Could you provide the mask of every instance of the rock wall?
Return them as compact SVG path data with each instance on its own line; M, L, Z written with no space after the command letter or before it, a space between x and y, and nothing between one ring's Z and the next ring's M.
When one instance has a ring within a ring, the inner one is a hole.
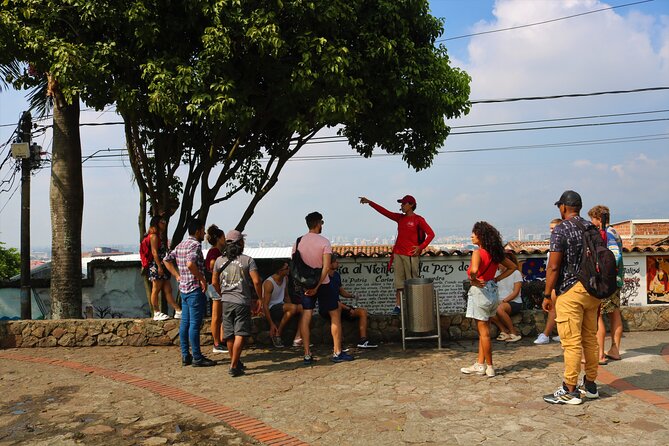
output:
M8 348L21 347L57 347L118 346L179 345L179 321L173 319L161 322L150 319L81 319L77 320L42 320L0 321L0 347ZM648 307L623 307L622 312L625 331L642 331L669 330L669 305ZM375 342L401 342L401 325L399 317L374 315L369 318L368 337ZM440 322L443 341L477 338L475 324L462 314L441 315ZM545 313L538 311L525 311L513 317L514 322L524 336L535 336L545 328ZM312 321L312 342L316 344L331 343L329 322L315 315ZM250 342L262 345L270 345L267 322L262 318L254 318L254 335ZM358 338L357 322L344 321L345 342L355 343ZM297 323L293 319L284 332L284 344L291 345ZM203 345L213 344L209 330L209 319L204 324L201 339ZM497 337L497 332L493 325L491 333Z

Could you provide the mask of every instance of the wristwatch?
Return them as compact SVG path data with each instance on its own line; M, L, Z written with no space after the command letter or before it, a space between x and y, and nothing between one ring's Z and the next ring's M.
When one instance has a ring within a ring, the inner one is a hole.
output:
M545 292L543 295L544 300L545 299L546 299L550 300L552 296L551 297L551 293L546 294Z

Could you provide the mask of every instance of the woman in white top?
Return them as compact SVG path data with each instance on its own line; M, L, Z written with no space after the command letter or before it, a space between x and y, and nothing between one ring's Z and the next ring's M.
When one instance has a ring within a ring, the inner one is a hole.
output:
M498 282L499 306L498 304L496 315L490 319L499 329L500 333L496 340L502 341L513 342L519 341L522 337L519 332L514 326L510 317L519 313L522 309L521 287L523 280L517 258L512 252L507 251L505 256L517 266L517 269L509 276ZM503 272L505 268L501 263L498 268Z

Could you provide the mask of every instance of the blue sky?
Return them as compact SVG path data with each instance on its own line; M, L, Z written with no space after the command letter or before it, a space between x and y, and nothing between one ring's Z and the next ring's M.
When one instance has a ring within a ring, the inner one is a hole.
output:
M668 118L669 91L652 92L494 104L475 104L468 116L448 123L454 130L430 169L416 173L395 157L289 162L277 185L259 207L245 231L251 241L292 240L304 230L304 214L319 209L325 216L324 235L349 237L392 236L396 227L368 207L359 205L356 197L363 195L393 210L399 197L411 193L418 200L418 209L439 235L468 234L475 220L489 220L510 240L521 227L528 233L544 232L548 221L558 215L553 203L566 188L581 192L585 208L604 203L611 208L613 222L633 218L668 218L669 182L666 178L669 155L669 121L475 134L455 134L470 130L491 130ZM669 1L657 0L550 23L445 42L453 63L472 75L472 100L554 95L669 86ZM85 200L83 242L87 245L134 244L137 237L138 196L129 167L97 167L122 164L117 161L87 161L84 170ZM592 0L512 0L498 1L432 0L433 15L446 18L444 38L545 21L632 2L628 0L608 3ZM49 172L46 168L32 177L32 245L49 246L51 237L48 196ZM11 246L19 246L19 193L0 193L0 240ZM82 127L83 154L107 148L123 148L124 141L121 127ZM209 220L227 230L237 223L249 198L240 196L212 210ZM0 93L0 125L16 122L26 103L22 93L4 91ZM618 113L623 116L465 129L461 126L593 116ZM351 154L346 143L306 146L302 155ZM117 120L113 113L83 112L81 122ZM10 127L0 127L0 143L9 138ZM38 143L49 149L51 134L37 138Z

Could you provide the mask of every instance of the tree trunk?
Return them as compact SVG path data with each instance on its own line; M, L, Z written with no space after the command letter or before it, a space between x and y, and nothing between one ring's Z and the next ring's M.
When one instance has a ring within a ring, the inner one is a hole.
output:
M83 189L81 147L79 128L79 97L74 97L69 104L56 85L51 85L50 91L54 99L53 118L53 142L50 191L52 238L51 305L52 319L82 318L82 295L81 234L83 207Z

